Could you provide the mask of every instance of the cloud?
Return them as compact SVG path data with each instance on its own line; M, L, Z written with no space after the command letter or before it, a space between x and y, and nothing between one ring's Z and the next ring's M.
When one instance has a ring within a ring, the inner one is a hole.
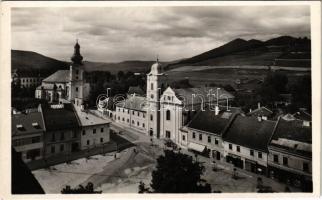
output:
M157 54L164 60L174 60L195 55L214 48L236 38L264 40L281 35L306 36L310 37L310 11L308 6L218 6L196 7L122 7L74 8L70 7L62 8L13 8L12 13L12 43L13 49L31 50L59 59L68 60L73 51L73 45L76 38L80 39L82 53L86 60L112 62L134 59L139 60L153 60Z

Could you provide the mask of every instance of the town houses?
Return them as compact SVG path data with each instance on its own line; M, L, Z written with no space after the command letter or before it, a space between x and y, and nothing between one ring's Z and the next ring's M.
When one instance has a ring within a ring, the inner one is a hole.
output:
M221 87L204 87L172 88L167 81L167 76L158 60L151 66L151 70L147 75L146 92L137 86L130 87L129 92L111 106L112 96L98 101L97 110L101 115L90 113L84 107L84 102L88 99L90 86L83 77L84 71L78 41L74 48L74 53L70 70L59 71L44 79L35 92L36 98L46 99L50 104L47 108L40 104L37 112L26 114L13 114L12 138L13 144L17 151L22 153L23 160L27 162L33 160L49 158L53 156L68 155L105 145L110 141L109 129L111 123L152 139L171 141L181 148L199 155L206 157L215 162L223 162L232 166L236 169L246 170L253 173L280 179L298 186L312 185L312 135L311 120L308 113L300 112L290 116L280 116L277 120L272 117L273 112L259 104L257 109L246 113L240 108L231 106L230 102L234 101L235 96Z

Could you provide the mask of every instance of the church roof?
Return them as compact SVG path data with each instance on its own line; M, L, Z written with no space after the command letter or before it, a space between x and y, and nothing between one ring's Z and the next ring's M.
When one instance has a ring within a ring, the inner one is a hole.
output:
M69 82L70 78L70 73L69 75L70 71L68 70L59 70L57 71L42 81L45 82L57 82L64 83Z

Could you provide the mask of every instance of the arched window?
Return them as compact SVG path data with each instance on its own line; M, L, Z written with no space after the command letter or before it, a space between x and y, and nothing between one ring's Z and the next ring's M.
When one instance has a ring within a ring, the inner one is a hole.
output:
M167 109L166 114L166 120L170 120L170 114L171 114L169 109L168 111Z

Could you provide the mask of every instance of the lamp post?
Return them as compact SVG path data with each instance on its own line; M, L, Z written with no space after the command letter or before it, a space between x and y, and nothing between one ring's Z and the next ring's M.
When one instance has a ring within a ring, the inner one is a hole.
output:
M219 101L218 103L219 99L219 96L218 91L222 88L217 88L216 91L217 95L216 93L217 99L217 108L219 105Z

